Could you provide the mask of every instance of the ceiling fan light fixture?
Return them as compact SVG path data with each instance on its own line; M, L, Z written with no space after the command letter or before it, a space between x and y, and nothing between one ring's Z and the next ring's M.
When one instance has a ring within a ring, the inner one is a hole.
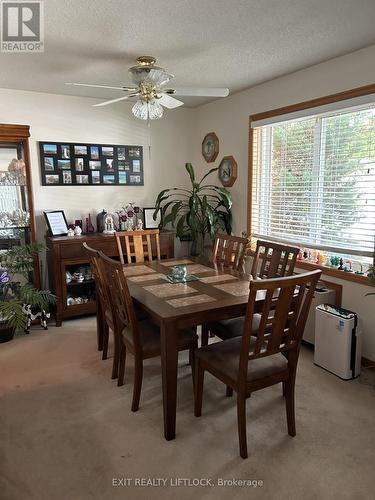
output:
M160 119L163 115L163 108L159 103L154 100L148 102L140 99L136 102L132 108L132 112L135 117L139 119L147 121L150 120Z

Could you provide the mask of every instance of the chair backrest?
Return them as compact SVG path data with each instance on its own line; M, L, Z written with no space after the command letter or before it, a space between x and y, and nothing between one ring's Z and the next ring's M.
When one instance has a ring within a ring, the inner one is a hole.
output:
M294 351L293 364L297 363L300 344L317 282L321 274L320 269L311 272L290 277L262 280L250 280L250 292L242 339L239 370L239 380L246 381L248 361L286 351ZM260 321L255 342L250 342L252 330L253 317L256 312L256 299L264 295L264 303L260 317Z
M289 276L293 274L294 269L299 251L299 248L280 244L266 241L258 240L252 265L251 274L255 280L258 278L263 279Z
M101 305L104 310L110 308L109 299L109 293L106 288L106 284L102 275L100 267L100 251L97 250L91 247L84 241L83 246L89 255L91 268L93 272L95 283L96 293Z
M160 260L160 246L159 229L154 229L152 230L130 231L115 232L115 237L120 261L123 265L125 263L123 247L125 248L127 263L131 263L134 256L135 262L144 262L147 256L148 261L152 261L154 251L156 251L157 260ZM124 245L121 244L123 240Z
M110 295L111 307L114 324L116 330L115 335L120 335L124 328L128 329L131 332L134 351L141 350L141 346L137 321L132 298L130 294L125 276L123 270L123 264L108 257L100 251L100 264L101 270L105 277L106 282Z
M242 270L244 258L248 243L246 238L239 237L222 234L218 234L215 241L213 251L212 258L213 262L219 263L237 270Z

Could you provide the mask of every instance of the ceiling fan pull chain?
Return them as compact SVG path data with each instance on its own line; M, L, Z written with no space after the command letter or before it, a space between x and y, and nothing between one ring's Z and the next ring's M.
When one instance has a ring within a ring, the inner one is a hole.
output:
M148 133L148 144L149 160L151 160L151 124L149 116L147 121Z

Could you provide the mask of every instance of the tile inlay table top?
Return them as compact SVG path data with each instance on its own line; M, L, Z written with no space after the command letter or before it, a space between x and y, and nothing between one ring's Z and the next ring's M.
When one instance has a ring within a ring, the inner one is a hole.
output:
M141 282L163 279L165 275L160 273L148 273L150 274L132 276L128 277L129 282L130 281L137 282Z
M205 294L201 294L201 295L190 296L168 300L166 302L174 307L184 307L196 304L200 304L215 301L216 299Z
M178 295L196 293L195 289L183 283L176 283L174 284L164 284L160 285L160 284L148 286L144 286L144 289L160 298L169 297Z
M128 276L146 274L154 273L157 272L153 269L143 264L139 265L126 265L124 268L124 272L125 276Z
M227 281L232 280L230 281L238 280L238 278L228 274L220 274L222 275L217 275L199 278L204 283L213 283Z
M154 273L154 279L160 279L161 275L169 275L171 265L175 265L190 259L154 261L142 264L124 265L125 276L132 276L128 280L129 290L136 306L144 311L147 316L160 327L164 425L164 435L167 440L175 439L176 417L177 380L177 337L182 329L194 327L205 323L238 317L245 314L248 300L249 276L217 264L208 263L202 260L191 259L192 264L187 264L188 273L195 274L202 274L197 281L192 281L187 284L145 283L153 278L142 280L140 276ZM232 290L241 290L242 295L229 293L227 289L220 288L230 286ZM260 310L264 300L260 297L256 307ZM220 281L226 281L219 286Z
M249 294L249 282L242 281L238 281L234 283L229 283L214 285L215 287L216 288L221 290L229 294L236 296L248 296Z

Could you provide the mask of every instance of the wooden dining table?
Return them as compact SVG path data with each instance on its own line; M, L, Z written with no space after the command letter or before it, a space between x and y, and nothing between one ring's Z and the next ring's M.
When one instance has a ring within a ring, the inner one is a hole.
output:
M137 308L143 310L160 328L164 426L164 435L166 440L175 439L176 425L177 371L178 358L177 341L179 333L183 329L194 327L210 322L232 318L244 315L248 301L250 276L206 261L187 259L173 259L149 262L124 266L124 272L127 278L130 292ZM170 268L175 265L186 265L188 273L200 279L184 283L169 283L164 276L172 273Z

